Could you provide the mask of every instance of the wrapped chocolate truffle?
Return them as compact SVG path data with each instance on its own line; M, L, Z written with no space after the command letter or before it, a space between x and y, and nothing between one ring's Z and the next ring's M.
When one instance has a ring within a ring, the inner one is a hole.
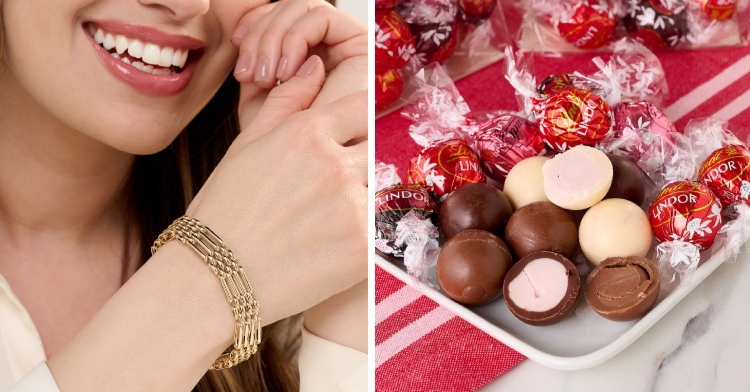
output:
M382 9L392 9L396 7L400 1L401 0L375 0L375 7L377 10Z
M581 49L596 49L609 43L615 31L616 22L607 0L581 0L576 2L564 1L552 1L548 2L547 14L549 15L549 20L557 33L568 42Z
M555 152L563 152L570 148L579 145L593 146L600 142L612 129L612 112L610 106L601 98L590 92L574 88L565 88L548 97L540 106L538 111L537 122L542 137L546 144Z
M477 24L487 19L495 8L497 0L458 0L458 19L461 23L468 24Z
M726 20L732 18L737 8L737 0L693 0L699 2L702 10L706 17L707 17L711 20Z
M676 46L683 42L686 28L684 11L685 7L674 2L663 2L659 0L638 0L631 2L629 11L623 18L623 23L628 32L630 37L636 40L650 49L657 50Z
M410 27L415 40L416 58L422 64L427 64L432 62L443 63L453 54L458 44L458 40L455 23L431 23L429 24L411 24Z
M384 9L375 11L375 54L376 70L382 72L389 69L399 69L405 66L411 57L415 53L414 42L414 38L407 24L399 14L391 9Z
M431 219L437 211L437 207L431 197L425 189L418 185L403 185L399 184L383 189L375 194L375 211L376 237L375 244L377 249L384 253L393 255L397 257L403 257L404 247L395 246L397 224L408 212L412 211L423 219Z
M512 314L524 323L537 326L550 325L559 322L573 309L578 297L581 283L579 275L573 263L562 255L551 252L537 252L528 255L517 262L507 273L503 286L503 295L507 305Z
M438 202L442 202L448 195L462 185L472 183L485 182L485 177L476 154L468 144L462 140L453 139L436 143L424 149L411 159L408 172L408 183L422 185L435 197Z
M737 202L750 203L750 152L744 145L730 145L716 150L701 164L698 176L698 181L706 185L718 198L723 206L728 206Z
M515 165L526 158L547 154L547 150L535 124L523 118L510 114L502 114L484 124L479 125L477 131L472 134L475 148L483 165L484 171L487 176L499 182L503 180Z
M449 195L441 205L439 214L440 228L446 239L450 239L461 232L470 229L476 229L489 231L498 236L502 236L507 222L513 211L510 203L505 195L498 189L490 185L482 183L462 185Z
M397 100L403 92L404 88L403 79L400 71L393 69L389 69L379 73L376 73L375 80L375 104L376 110L380 110L388 106Z

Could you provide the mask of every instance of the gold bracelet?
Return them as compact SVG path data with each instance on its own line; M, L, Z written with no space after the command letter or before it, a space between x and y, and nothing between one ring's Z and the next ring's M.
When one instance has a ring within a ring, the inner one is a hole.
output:
M236 323L234 335L234 343L231 351L223 353L211 366L210 370L226 369L246 360L252 355L256 353L261 340L261 323L257 301L253 298L253 290L242 267L238 265L235 257L220 238L210 229L197 220L186 216L182 216L173 222L155 241L151 249L152 256L163 245L171 240L176 239L190 247L203 261L207 263L219 279L227 300L232 307Z

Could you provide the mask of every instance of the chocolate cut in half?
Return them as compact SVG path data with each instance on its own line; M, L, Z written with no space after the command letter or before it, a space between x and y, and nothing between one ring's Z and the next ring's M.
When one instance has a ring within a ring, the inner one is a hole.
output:
M538 326L549 325L559 322L573 309L578 297L581 283L580 277L573 263L561 254L545 251L530 254L518 261L507 273L503 287L503 295L510 311L520 320L528 324Z
M601 262L588 276L584 290L584 295L591 308L603 317L615 321L628 321L636 319L647 313L654 305L659 293L660 283L659 272L655 264L647 258L636 256L628 257L610 257Z
M457 302L469 305L479 305L488 303L498 298L502 293L503 281L513 262L510 250L500 238L489 232L482 230L470 229L456 235L445 243L439 254L436 267L437 277L440 285L448 296Z

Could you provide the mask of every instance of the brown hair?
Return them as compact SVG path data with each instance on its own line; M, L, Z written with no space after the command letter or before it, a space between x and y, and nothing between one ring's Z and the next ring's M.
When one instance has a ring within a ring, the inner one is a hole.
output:
M159 234L174 220L183 214L192 199L222 158L239 132L237 105L239 97L239 85L231 74L209 103L167 149L152 155L136 157L129 181L129 197L128 214L139 225L141 254L138 260L145 261L150 257L150 246ZM225 392L248 391L299 391L299 377L295 360L300 341L301 317L294 316L264 327L262 333L263 339L258 353L239 365L225 370L207 372L198 384L197 391L202 392L212 391ZM124 262L123 277L128 267ZM130 260L126 250L125 259Z

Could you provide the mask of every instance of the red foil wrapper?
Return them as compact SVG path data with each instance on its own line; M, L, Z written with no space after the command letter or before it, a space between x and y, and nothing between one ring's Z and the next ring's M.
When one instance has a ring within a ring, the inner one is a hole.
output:
M404 88L404 82L399 70L390 69L380 73L376 73L375 80L375 106L377 110L381 110L397 100L403 92Z
M375 8L378 9L392 9L396 7L401 0L375 0Z
M470 183L485 182L486 179L477 155L464 140L452 139L434 143L421 151L411 159L408 171L408 183L417 184L424 186L440 203L449 194L462 185Z
M710 20L725 20L730 18L733 16L736 9L736 0L699 0L701 5L701 9Z
M682 181L675 181L666 185L651 204L649 208L649 218L654 234L660 242L682 240L696 245L702 250L709 248L713 243L722 222L722 206L720 202L706 185L698 182Z
M566 88L573 87L573 83L569 74L562 73L548 76L545 80L543 80L537 88L538 93L548 96L553 94L562 89Z
M579 48L586 49L592 49L600 47L609 43L614 33L616 24L614 16L607 10L607 6L598 0L591 0L587 1L581 1L574 6L573 15L567 20L559 20L554 25L556 32L568 42Z
M657 50L676 46L682 42L686 29L685 12L680 9L680 13L674 13L658 0L641 0L631 3L629 12L622 18L623 24L628 32L630 37L652 50Z
M701 164L698 175L698 181L706 185L718 198L724 206L728 206L736 202L743 202L750 205L750 153L746 147L739 145L729 145L715 151Z
M429 24L410 24L411 31L415 41L416 56L422 64L427 64L433 62L443 63L453 54L458 43L457 23L431 23Z
M517 116L506 114L493 119L481 127L479 131L473 135L475 149L483 166L485 174L496 181L503 181L510 169L523 159L539 155L544 155L547 151L535 124Z
M376 29L375 46L376 68L381 71L388 69L399 69L405 66L410 58L414 53L414 39L408 25L398 13L391 9L385 10L376 10L375 17Z
M375 244L377 249L384 253L403 258L404 247L395 246L397 224L409 211L413 211L425 219L432 219L437 209L436 204L425 188L419 185L404 185L400 184L381 190L375 194L375 214L376 236Z
M541 137L554 152L563 152L577 145L582 145L594 146L602 140L612 128L612 111L609 105L601 98L590 92L575 88L567 88L558 91L541 103L537 116L537 123Z
M637 102L626 102L617 104L613 110L615 135L619 138L634 132L639 134L643 131L648 131L657 135L662 138L664 142L670 143L674 142L674 135L677 131L672 123L657 107L650 103L645 101L639 101ZM640 158L643 151L648 149L642 144L646 141L639 140L639 144L637 144L633 150L629 151L629 155L633 161L637 162Z
M477 24L487 19L495 8L497 0L458 0L458 17L459 21L466 24L470 23Z

